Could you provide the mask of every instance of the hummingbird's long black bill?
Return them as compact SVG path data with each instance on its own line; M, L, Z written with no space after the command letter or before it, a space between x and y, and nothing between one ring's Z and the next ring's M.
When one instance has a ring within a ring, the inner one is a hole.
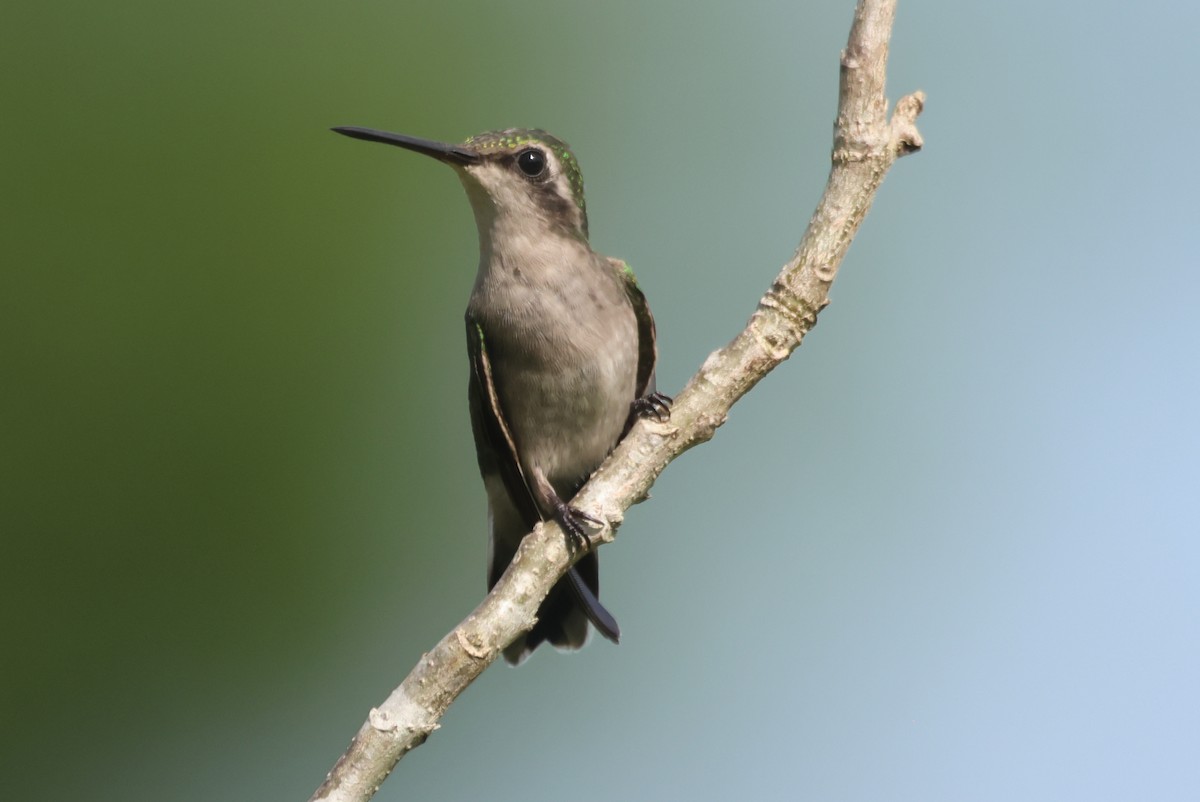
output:
M332 128L333 131L353 138L393 145L430 156L441 161L462 165L476 164L481 160L478 153L461 145L445 143L362 127L345 126Z

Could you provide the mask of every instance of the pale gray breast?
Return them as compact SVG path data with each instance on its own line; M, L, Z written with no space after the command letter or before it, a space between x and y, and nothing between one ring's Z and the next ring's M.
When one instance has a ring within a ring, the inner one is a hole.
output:
M480 303L489 337L504 356L496 370L501 400L526 467L539 467L563 494L573 492L575 482L594 470L616 443L624 427L636 390L637 348L637 322L619 279L605 262L591 261L574 270L539 276L536 284L519 276L491 275L487 288L487 303Z

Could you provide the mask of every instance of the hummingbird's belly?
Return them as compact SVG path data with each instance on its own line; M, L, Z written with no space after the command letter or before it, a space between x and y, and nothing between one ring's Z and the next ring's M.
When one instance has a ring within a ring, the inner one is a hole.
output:
M484 327L501 409L511 429L522 468L530 479L538 473L549 481L560 498L571 499L581 482L596 469L620 439L635 395L638 354L638 323L623 284L615 269L605 260L575 243L548 237L538 242L564 248L531 254L521 251L520 258L495 253L481 268L467 313Z
M514 415L510 421L522 463L528 469L539 468L563 498L570 498L584 479L594 471L617 443L623 431L635 394L637 359L635 349L606 347L589 354L574 354L578 359L557 364L526 365L505 378L503 407L518 406L531 410L529 415Z

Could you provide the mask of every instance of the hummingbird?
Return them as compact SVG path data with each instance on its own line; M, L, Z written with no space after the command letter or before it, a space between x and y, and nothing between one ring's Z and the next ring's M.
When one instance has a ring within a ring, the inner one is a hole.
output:
M539 129L511 129L483 132L456 145L361 127L335 127L333 131L357 139L388 144L431 157L453 168L466 190L478 230L480 262L465 314L469 362L468 398L478 464L488 499L489 545L487 584L489 591L509 566L522 540L539 521L556 520L567 535L570 547L584 552L541 604L534 627L503 650L506 661L517 666L542 642L575 650L586 642L589 621L602 636L616 643L621 632L615 618L599 601L598 560L587 531L604 523L570 504L572 498L639 417L669 420L671 399L655 390L657 350L654 319L633 273L624 261L599 255L590 247L583 180L577 160L565 142Z

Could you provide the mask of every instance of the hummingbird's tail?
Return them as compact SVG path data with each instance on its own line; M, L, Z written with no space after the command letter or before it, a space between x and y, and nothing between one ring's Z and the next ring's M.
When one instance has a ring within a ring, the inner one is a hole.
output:
M547 642L561 649L579 649L586 641L589 621L607 639L615 643L619 640L620 630L615 618L603 607L598 598L599 587L597 555L593 552L581 557L562 580L556 583L540 607L534 627L507 647L504 652L505 659L512 665L518 665L542 643ZM517 524L520 533L513 537L504 537L494 529L492 534L488 584L489 591L508 567L526 530L523 524ZM493 518L493 528L499 522Z

